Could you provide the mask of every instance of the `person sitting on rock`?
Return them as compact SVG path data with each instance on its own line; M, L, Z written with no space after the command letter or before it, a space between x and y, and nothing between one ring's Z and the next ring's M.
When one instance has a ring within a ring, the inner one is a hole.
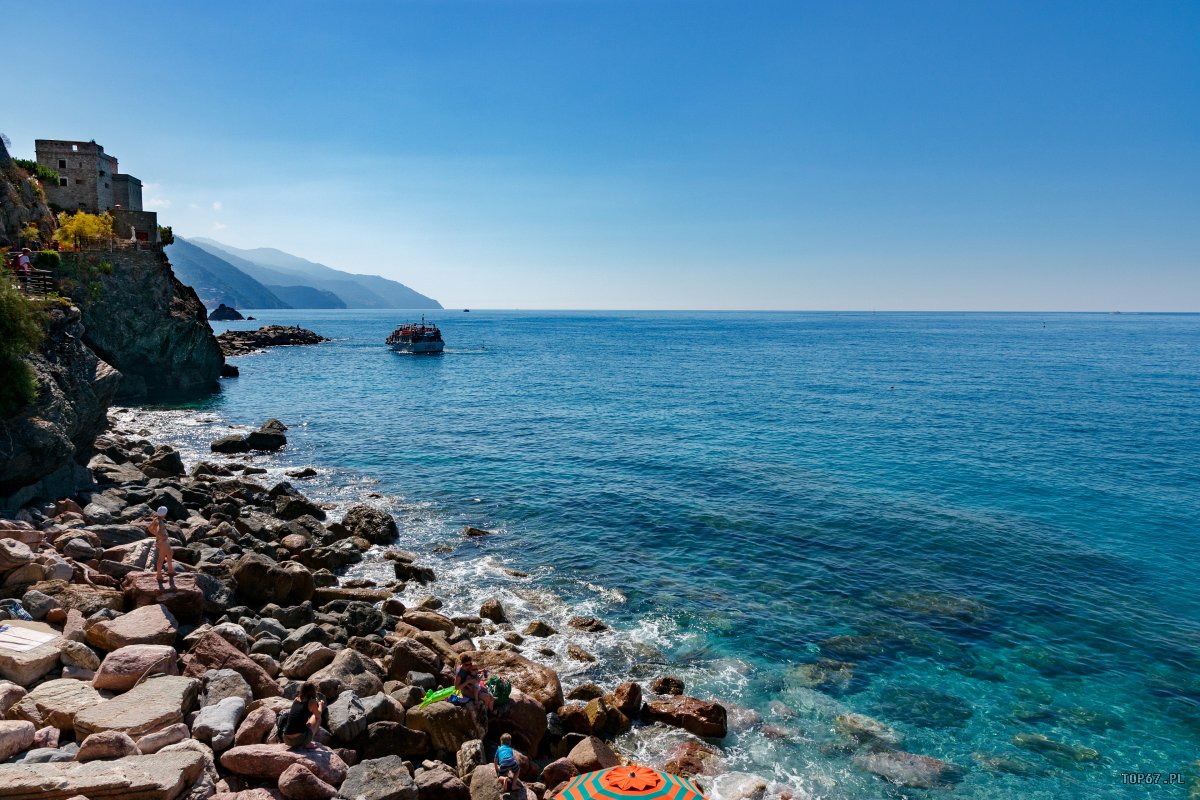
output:
M471 656L467 653L463 653L459 659L459 665L454 676L454 684L459 693L464 697L482 704L490 711L493 709L494 699L483 684L482 679L486 677L486 673L481 672L474 667Z
M512 734L505 733L500 736L500 745L497 749L494 759L495 768L503 794L507 795L514 789L519 782L517 777L519 770L519 764L512 746Z
M324 699L319 697L316 685L310 682L304 682L287 713L286 723L283 728L283 743L293 749L310 748L318 733L325 706Z
M173 563L173 552L167 538L164 521L169 511L165 506L161 506L149 517L147 528L150 534L154 537L156 545L156 561L155 574L159 587L163 587L163 578L164 572L173 585L174 581L175 569Z

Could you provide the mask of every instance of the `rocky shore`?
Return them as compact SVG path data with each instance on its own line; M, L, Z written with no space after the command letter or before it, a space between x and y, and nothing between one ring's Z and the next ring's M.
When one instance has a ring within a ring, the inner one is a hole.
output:
M268 325L253 331L242 331L232 330L226 331L216 337L225 357L229 357L248 354L268 347L308 345L329 341L329 339L309 330L294 326Z
M269 487L254 481L258 469L232 455L187 464L172 447L152 444L114 425L96 439L89 464L94 489L0 522L0 615L11 632L0 643L0 797L86 797L313 800L338 796L371 800L499 800L500 789L490 760L500 733L511 733L521 754L522 800L542 800L576 774L622 762L610 742L636 724L662 723L694 734L673 755L667 769L690 776L715 773L721 753L703 739L723 739L729 727L727 709L714 701L686 696L682 681L668 676L604 688L588 682L565 690L556 671L536 659L538 638L553 633L542 619L516 620L495 597L483 603L476 615L446 616L436 592L407 607L395 594L411 582L437 590L437 577L419 553L396 549L397 523L388 513L368 505L353 505L338 519L285 481ZM453 684L452 663L468 650L480 666L513 682L511 700L492 714L443 701L420 707L426 690ZM329 703L315 748L293 751L274 740L275 722L305 680L316 684ZM178 575L164 587L154 580L153 541L135 521L161 505L168 509L168 529ZM396 577L385 582L338 577L373 548L381 548ZM273 420L245 438L268 450L286 445L285 426ZM567 624L584 636L609 630L602 620L579 616ZM573 658L595 658L577 645Z

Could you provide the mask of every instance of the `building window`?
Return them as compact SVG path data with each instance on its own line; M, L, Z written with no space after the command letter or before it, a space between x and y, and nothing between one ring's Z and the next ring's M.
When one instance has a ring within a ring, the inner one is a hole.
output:
M76 178L78 179L75 179L75 184L77 185L81 185L85 182L81 179Z
M60 169L64 169L67 167L67 163L65 159L59 159L58 162L58 168Z
M72 152L77 152L78 150L78 145L72 144L71 146Z
M68 180L64 177L60 177L59 180L59 186L62 187L66 187L68 184Z
M110 188L110 184L107 182L104 184L105 188Z

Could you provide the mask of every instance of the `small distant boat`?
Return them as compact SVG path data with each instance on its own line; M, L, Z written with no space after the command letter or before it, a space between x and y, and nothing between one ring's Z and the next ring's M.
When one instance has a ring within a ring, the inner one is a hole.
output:
M416 354L434 354L444 352L444 342L439 329L434 323L426 323L423 315L419 323L406 323L395 329L393 333L387 337L386 342L392 349L398 352Z

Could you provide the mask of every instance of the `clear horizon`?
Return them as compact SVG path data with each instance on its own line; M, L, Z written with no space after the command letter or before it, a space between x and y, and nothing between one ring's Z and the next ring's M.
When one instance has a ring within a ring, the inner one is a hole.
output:
M952 5L621 2L364 3L336 11L316 2L165 6L141 2L59 4L54 13L72 21L9 63L9 86L26 88L1 125L16 157L32 157L35 138L95 140L145 183L144 204L183 237L208 237L239 248L273 247L338 269L393 278L453 309L943 311L1190 313L1200 310L1200 20L1194 2ZM6 9L9 30L42 31L53 21L37 6Z

